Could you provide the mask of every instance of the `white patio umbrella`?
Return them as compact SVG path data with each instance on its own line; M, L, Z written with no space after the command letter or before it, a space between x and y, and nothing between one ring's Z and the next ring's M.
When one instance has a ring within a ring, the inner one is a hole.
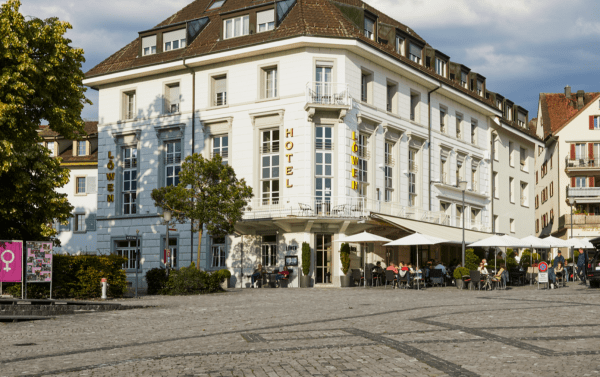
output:
M383 237L364 231L364 232L349 236L342 239L337 240L334 242L360 243L390 242L390 239ZM366 253L365 251L364 260L364 286L366 289Z
M537 237L531 235L520 239L520 242L526 245L531 248L530 251L530 262L532 274L530 281L530 285L532 285L533 268L532 255L533 257L534 248L550 248L550 245L543 240ZM538 283L538 287L539 289L539 285Z
M440 238L419 233L415 233L410 235L396 240L383 245L386 246L410 246L414 245L417 246L417 270L419 265L419 251L418 246L425 245L432 245L442 243L446 243L451 242L445 239Z
M517 238L506 235L501 236L497 235L494 235L473 243L472 243L467 246L472 247L504 247L505 249L509 247L524 247L523 243ZM495 264L494 268L497 272L496 257L494 254L494 260Z

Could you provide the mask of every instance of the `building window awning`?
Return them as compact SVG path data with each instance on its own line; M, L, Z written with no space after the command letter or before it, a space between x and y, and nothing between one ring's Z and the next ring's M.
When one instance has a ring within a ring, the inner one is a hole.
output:
M375 213L371 213L371 218L382 220L403 230L410 232L416 232L427 235L449 240L454 244L462 244L462 228L453 227L413 220ZM489 237L491 233L469 230L465 229L465 242L467 245L485 238Z

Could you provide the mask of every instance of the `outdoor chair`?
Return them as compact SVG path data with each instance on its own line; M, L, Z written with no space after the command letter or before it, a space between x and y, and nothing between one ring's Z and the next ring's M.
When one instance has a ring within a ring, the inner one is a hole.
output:
M515 267L510 269L509 276L511 284L512 285L523 285L524 283L524 275L521 270L517 267Z
M382 284L381 280L382 276L379 274L373 274L371 271L371 286L378 286Z
M470 273L470 277L471 287L475 288L475 284L477 285L477 289L480 290L481 288L481 274L480 272L475 270L471 270Z
M565 272L563 269L563 272L558 273L554 274L556 275L556 287L564 287L565 285Z
M361 269L352 269L352 276L355 283L358 281L358 282L359 287L364 279L360 270Z
M302 216L308 216L311 214L312 210L310 206L306 204L302 203L298 203Z
M445 281L443 271L440 269L431 269L429 273L430 281L432 286L436 285L436 284L440 286L444 285L445 287Z
M409 287L410 283L410 272L408 271L404 271L406 275L402 276L399 273L399 277L398 286L400 289L401 287L405 288L405 289Z
M385 283L385 287L386 289L388 284L392 284L392 286L393 288L396 283L397 285L397 280L394 271L390 270L385 270L385 276L386 280Z

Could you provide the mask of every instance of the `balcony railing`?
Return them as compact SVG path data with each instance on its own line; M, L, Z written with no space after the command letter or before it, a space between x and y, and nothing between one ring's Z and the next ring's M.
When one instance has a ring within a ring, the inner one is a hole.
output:
M565 159L565 163L566 169L581 168L600 168L600 159L588 158L579 158L571 159L568 155Z
M310 217L327 218L363 218L374 212L393 216L460 228L462 224L459 217L454 218L441 211L429 211L416 207L404 206L397 203L380 201L356 197L333 197L323 198L300 196L266 200L254 198L245 209L243 220L254 220L278 218ZM477 221L465 221L465 228L474 230L489 231L489 227Z
M600 187L567 187L567 197L600 197Z
M308 82L306 89L306 99L307 103L325 105L351 106L351 101L347 84L343 83L317 82Z

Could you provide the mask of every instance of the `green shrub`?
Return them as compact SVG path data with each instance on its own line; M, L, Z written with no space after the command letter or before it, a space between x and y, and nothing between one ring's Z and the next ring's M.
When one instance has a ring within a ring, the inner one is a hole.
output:
M231 274L229 270L227 269L221 269L214 272L212 273L217 275L216 276L216 278L220 281L218 282L222 282L226 279L227 279L231 277Z
M302 247L302 271L304 276L308 276L309 272L310 272L311 252L309 244L305 242L303 242Z
M458 267L454 270L453 275L454 279L461 279L463 275L464 276L466 275L468 276L470 272L468 268L464 267Z
M124 257L113 255L66 255L54 254L53 259L53 298L96 298L101 296L101 279L106 278L109 285L107 292L108 297L122 297L127 289L126 275L122 265L128 260ZM49 298L49 284L43 283L29 283L27 287L27 298ZM21 297L21 284L14 284L7 288L7 292L16 297Z
M342 267L342 272L345 276L347 274L350 266L350 247L348 243L342 243L340 247L340 259Z
M525 259L524 263L525 262L529 263L531 260L532 258L534 262L540 260L540 255L537 253L533 253L533 257L530 252L529 249L527 249L522 253L521 260Z
M470 248L465 250L465 267L470 270L477 270L478 267L481 260L474 252L474 249Z
M574 258L573 258L576 262L578 258L580 253L579 252L578 250L575 250L573 256L574 254Z
M154 295L159 294L160 291L164 289L168 280L167 271L165 268L154 268L146 272L145 278L147 283L147 293L150 295Z
M225 270L221 270L210 273L196 269L194 265L187 267L183 267L177 270L171 270L165 288L160 291L161 294L170 295L185 295L211 293L216 292L221 290L220 286L221 278L227 274L218 271L230 271Z

